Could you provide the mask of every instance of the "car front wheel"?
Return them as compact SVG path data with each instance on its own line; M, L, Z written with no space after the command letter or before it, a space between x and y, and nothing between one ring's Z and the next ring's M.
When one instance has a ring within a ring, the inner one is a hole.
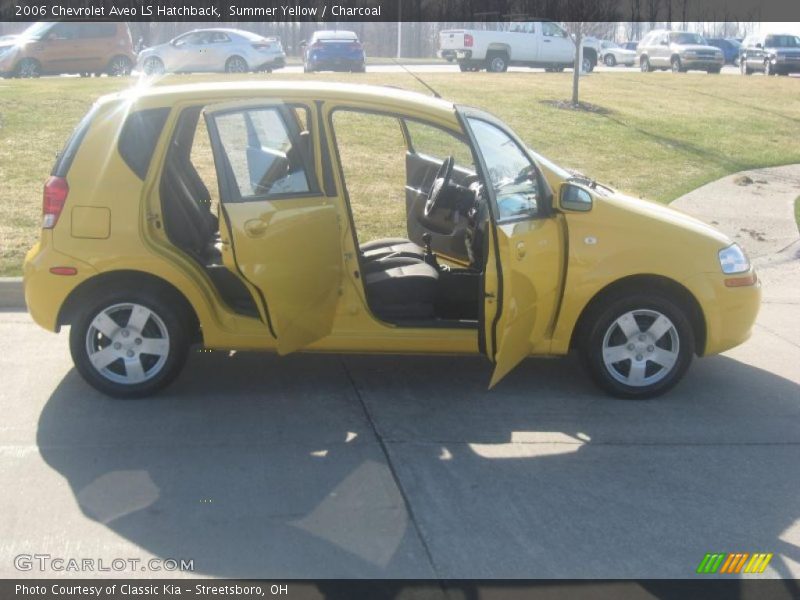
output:
M640 60L640 71L646 73L651 71L651 68L649 60L647 57L642 57Z
M581 346L582 356L594 381L604 390L614 396L627 399L644 399L661 395L673 387L684 375L693 358L695 343L692 327L682 309L669 299L649 294L635 294L617 298L602 305L594 320L587 328L587 334Z
M616 64L616 60L614 55L612 54L607 54L604 59L604 62L606 66L610 67L614 67Z
M168 385L182 369L189 348L189 324L184 311L169 297L152 290L110 293L87 304L73 321L70 332L70 350L77 370L88 383L105 394L120 398L132 398L150 395Z

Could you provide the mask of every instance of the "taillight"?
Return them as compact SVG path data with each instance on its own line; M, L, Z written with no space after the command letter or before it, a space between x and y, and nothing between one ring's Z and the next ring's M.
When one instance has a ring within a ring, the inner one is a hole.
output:
M43 218L42 227L45 229L52 229L56 224L62 211L69 192L69 188L66 179L62 177L50 176L45 184L43 194Z
M467 47L472 47L474 43L474 39L472 35L470 34L464 34L464 46Z

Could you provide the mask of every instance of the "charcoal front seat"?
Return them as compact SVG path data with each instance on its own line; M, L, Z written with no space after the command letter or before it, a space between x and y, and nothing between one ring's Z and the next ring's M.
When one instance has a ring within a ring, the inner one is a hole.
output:
M381 319L391 321L407 319L411 320L433 318L435 314L434 310L439 274L437 270L423 261L412 257L405 256L391 256L384 258L363 262L363 270L366 294L371 310Z
M414 258L418 260L424 260L424 249L407 239L401 238L382 238L384 239L373 240L360 246L361 255L365 262L369 262L392 256Z

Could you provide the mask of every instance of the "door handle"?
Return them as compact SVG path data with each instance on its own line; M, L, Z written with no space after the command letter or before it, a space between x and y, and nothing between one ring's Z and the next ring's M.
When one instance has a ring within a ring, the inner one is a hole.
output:
M244 225L244 229L246 233L249 237L259 237L263 235L266 231L268 226L263 220L259 219L252 219L247 221Z

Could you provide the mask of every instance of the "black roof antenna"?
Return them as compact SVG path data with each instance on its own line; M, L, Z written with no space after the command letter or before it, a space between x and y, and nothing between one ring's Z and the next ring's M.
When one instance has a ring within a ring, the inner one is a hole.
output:
M433 88L418 76L412 72L404 65L400 63L395 59L391 57L391 59L396 65L401 67L405 71L431 92L435 98L440 99L442 98L440 94Z

